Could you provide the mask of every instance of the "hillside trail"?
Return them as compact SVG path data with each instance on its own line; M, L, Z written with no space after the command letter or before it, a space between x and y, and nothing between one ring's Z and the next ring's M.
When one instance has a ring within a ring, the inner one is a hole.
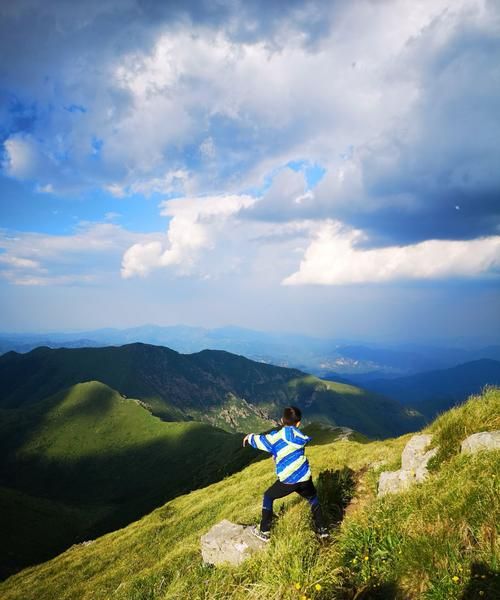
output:
M349 517L361 510L362 510L374 499L375 495L370 492L368 483L366 480L366 476L369 470L369 466L367 464L354 473L354 494L349 503L346 507L344 513L344 518Z

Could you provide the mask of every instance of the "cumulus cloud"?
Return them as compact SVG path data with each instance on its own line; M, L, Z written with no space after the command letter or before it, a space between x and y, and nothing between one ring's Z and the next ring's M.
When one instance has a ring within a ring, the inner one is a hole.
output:
M284 285L302 285L307 284L334 285L414 279L460 278L481 275L491 275L498 276L500 272L500 235L467 241L428 240L416 244L403 246L392 246L367 250L356 247L365 235L361 231L343 227L339 222L327 222L321 228L307 249L298 271L284 279Z
M122 264L122 277L127 278L139 275L144 276L148 274L154 269L162 267L176 266L179 272L185 274L190 272L200 252L213 246L217 238L217 234L225 227L227 220L254 203L255 199L249 196L215 196L211 197L174 199L161 202L161 214L171 218L167 233L166 248L161 242L140 243L132 245L124 254Z

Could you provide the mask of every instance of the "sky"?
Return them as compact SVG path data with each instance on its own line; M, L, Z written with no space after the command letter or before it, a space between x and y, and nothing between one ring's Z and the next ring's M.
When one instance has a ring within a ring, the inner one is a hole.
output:
M80 330L145 324L220 326L232 324L256 329L381 340L480 339L490 343L500 335L500 3L493 0L357 0L353 2L315 0L88 0L82 4L63 0L20 0L0 4L0 331Z

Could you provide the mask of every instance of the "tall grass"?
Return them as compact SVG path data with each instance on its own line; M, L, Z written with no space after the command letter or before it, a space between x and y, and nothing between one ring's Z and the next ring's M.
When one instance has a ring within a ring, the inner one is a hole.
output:
M438 446L439 450L429 467L436 469L444 461L448 460L460 451L461 442L467 437L475 432L482 431L500 430L500 399L499 388L487 386L480 395L471 396L467 402L440 415L428 428L429 432L433 434L433 446Z

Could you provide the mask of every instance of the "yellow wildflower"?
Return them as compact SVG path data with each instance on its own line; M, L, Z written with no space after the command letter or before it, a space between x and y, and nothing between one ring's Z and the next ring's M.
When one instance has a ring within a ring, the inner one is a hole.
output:
M302 595L301 598L301 600L307 600L307 597L304 595Z
M455 575L455 576L452 577L452 579L454 582L458 582L459 581L459 577Z
M318 582L315 586L315 588L318 592L319 591L323 588L322 587Z
M295 583L295 588L298 590L300 590L301 586L300 583Z
M364 558L365 561L368 561L369 560L369 556L366 555Z

